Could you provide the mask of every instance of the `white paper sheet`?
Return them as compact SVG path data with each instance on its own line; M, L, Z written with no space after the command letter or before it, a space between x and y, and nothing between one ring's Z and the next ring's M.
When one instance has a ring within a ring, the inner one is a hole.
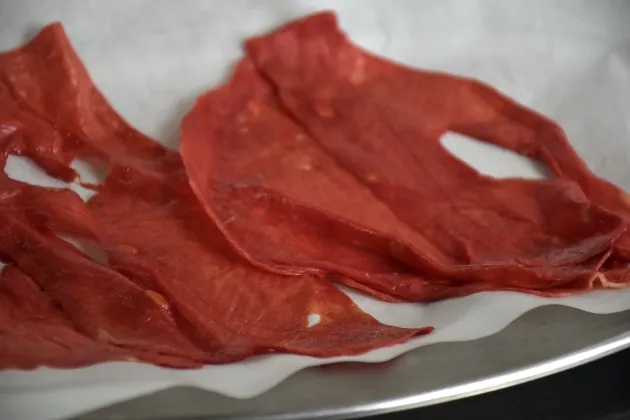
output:
M561 123L573 144L595 172L624 187L630 189L630 3L623 1L471 1L364 1L279 0L275 1L168 1L164 0L76 1L21 1L0 1L0 49L6 49L22 43L46 23L60 19L98 86L122 115L141 130L175 148L179 120L201 92L220 83L241 53L240 41L290 19L326 8L337 9L341 24L355 42L375 52L411 65L477 77ZM0 372L0 410L5 418L34 420L59 418L174 385L193 385L243 399L263 392L304 367L344 360L382 362L410 349L438 342L470 340L493 334L530 309L540 305L563 304L596 313L610 313L630 309L630 289L553 300L512 293L488 293L431 304L386 304L353 294L359 305L385 323L407 326L435 325L437 332L396 347L378 350L356 358L319 359L290 355L265 356L232 365L208 367L197 371L179 371L129 363L114 363L70 371L40 369L34 372ZM509 153L452 137L446 140L452 151L486 173L497 176L537 176L530 163ZM39 178L32 169L14 160L9 169L13 176Z

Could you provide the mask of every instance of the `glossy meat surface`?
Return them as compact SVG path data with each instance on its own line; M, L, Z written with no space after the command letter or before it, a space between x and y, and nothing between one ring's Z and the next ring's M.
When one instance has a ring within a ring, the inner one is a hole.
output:
M623 258L626 224L625 193L591 174L555 123L523 107L483 83L455 76L411 69L374 56L353 45L340 30L332 13L315 14L246 42L247 55L226 85L202 96L182 124L181 151L191 185L207 211L237 251L253 263L272 272L291 274L313 273L387 300L428 301L486 290L516 290L548 296L559 296L602 287L622 287L629 281L621 268L610 269L610 262ZM440 144L440 137L450 130L510 149L545 162L555 176L550 180L494 179L479 173L452 155Z
M428 333L431 328L405 329L384 325L362 311L329 281L311 276L284 276L259 270L233 252L190 190L179 155L133 129L111 108L93 84L59 24L51 24L25 47L0 55L0 161L4 167L10 154L31 158L52 176L71 182L78 176L69 164L77 157L103 161L110 170L102 184L89 186L98 192L87 204L69 189L55 189L29 185L0 174L0 258L9 265L2 272L0 292L0 329L5 339L0 347L1 368L32 368L41 365L72 367L113 360L134 360L176 367L198 367L208 363L230 363L258 353L285 352L324 357L355 354L404 341L415 335ZM107 261L97 261L59 237L72 237L102 249ZM309 326L311 314L319 314L319 323Z

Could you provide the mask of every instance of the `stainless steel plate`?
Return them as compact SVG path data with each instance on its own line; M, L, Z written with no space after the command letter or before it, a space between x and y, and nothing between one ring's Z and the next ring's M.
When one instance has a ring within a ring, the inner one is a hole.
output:
M357 417L414 408L470 396L506 387L561 371L599 358L630 346L630 311L609 315L594 315L566 307L549 306L539 308L524 315L500 333L477 341L438 344L418 349L385 364L341 364L308 369L298 373L275 388L253 399L239 400L192 388L178 387L88 413L77 418L84 420L108 419L131 420L178 418L213 419L333 419Z

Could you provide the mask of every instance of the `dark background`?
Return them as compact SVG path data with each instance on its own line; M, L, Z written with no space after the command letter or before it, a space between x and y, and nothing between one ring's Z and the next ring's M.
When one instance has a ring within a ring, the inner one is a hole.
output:
M630 349L573 369L544 378L506 389L465 399L419 409L367 418L377 420L399 420L418 419L425 420L450 419L519 420L523 419L548 420L621 420L630 419Z

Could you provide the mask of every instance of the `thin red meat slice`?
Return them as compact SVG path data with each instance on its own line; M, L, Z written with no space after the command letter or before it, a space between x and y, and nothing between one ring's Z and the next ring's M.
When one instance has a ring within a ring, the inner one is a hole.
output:
M98 195L90 202L90 206L108 228L103 238L112 265L131 272L148 284L154 285L186 321L196 337L204 337L211 333L218 336L224 350L242 357L250 354L278 351L320 356L362 353L366 350L399 342L419 333L426 333L430 329L408 330L383 325L364 313L347 297L327 281L311 277L286 277L257 270L232 253L220 232L207 216L186 184L181 185L177 192L158 188L140 173L128 174L114 172ZM320 314L319 324L307 328L309 314ZM125 244L112 253L110 244Z
M313 272L386 299L423 301L487 290L517 290L548 295L575 293L592 287L596 275L626 227L621 217L590 203L578 184L565 178L545 181L497 180L484 176L452 156L439 144L439 137L448 129L470 135L492 133L491 140L499 144L516 129L534 137L537 121L546 121L479 83L447 75L410 70L365 53L350 43L337 27L334 15L325 13L294 22L269 35L247 42L249 57L240 64L229 84L202 97L182 124L181 152L193 190L235 249L252 262L271 271L289 273ZM497 121L497 111L508 104L522 113ZM559 153L571 147L558 141L553 153Z
M76 367L109 360L122 359L122 355L103 344L96 342L77 332L59 309L55 307L51 299L27 276L12 266L6 266L0 275L0 368L30 369L42 365L58 367Z
M65 34L62 25L58 22L46 26L33 41L20 48L0 54L0 116L3 125L0 134L4 148L11 146L12 153L37 157L37 163L52 175L64 180L71 181L78 175L69 165L74 158L85 154L102 159L111 164L133 165L156 177L175 176L180 165L180 157L134 129L115 112L91 82L88 74Z
M571 213L582 212L586 203L578 188L562 179L549 181L495 180L484 176L449 154L439 143L440 136L449 130L490 139L497 144L540 141L556 133L557 141L551 141L553 151L543 151L540 155L559 156L562 161L570 148L565 139L557 137L560 128L517 105L481 83L448 75L411 70L372 56L353 46L339 30L332 14L321 14L290 25L268 36L249 41L248 50L259 68L277 88L283 104L314 136L319 144L396 213L401 221L427 236L450 255L459 253L458 262L466 264L536 253L547 245L568 246L562 241L553 244L552 239L568 239L569 243L593 233L581 234L579 230L589 225L590 221L568 220L563 227L540 216L554 217L563 201L577 205ZM542 232L546 236L551 233L551 238L541 237L532 226L547 230L559 228L567 232ZM553 195L567 195L559 200L552 201ZM508 119L502 113L506 108L510 110ZM523 144L519 151L526 151L527 145Z
M115 271L93 261L77 252L58 238L44 234L30 227L28 221L9 206L2 204L0 214L0 253L22 271L37 281L41 288L49 294L73 322L78 330L96 340L134 349L197 359L203 359L203 352L197 348L177 330L176 326L165 311L143 290Z
M357 184L355 180L313 143L306 133L280 110L268 86L253 69L250 61L244 61L237 69L235 77L228 85L201 98L182 125L181 150L192 186L209 212L229 239L234 238L233 246L252 262L285 274L317 273L338 267L341 273L348 274L340 281L360 288L362 283L353 283L352 278L361 278L368 283L374 273L390 277L403 288L407 267L389 255L389 249L396 246L396 234L422 238L399 223L388 208L375 201L369 190ZM365 230L361 225L364 220L377 224L391 235ZM302 199L314 193L319 197L318 207L308 207ZM346 192L353 189L357 190L352 198L354 206L347 206ZM329 215L345 211L346 221Z
M192 367L199 366L188 359L116 347L112 344L93 340L77 331L74 325L55 304L53 300L29 277L13 266L6 266L0 275L0 369L32 369L43 365L58 368L72 368L110 361L139 361L175 367Z
M362 165L353 154L362 151L366 144L370 148L387 138L396 140L417 159L422 156L433 156L433 152L421 149L436 143L441 135L449 130L480 139L536 159L547 166L557 178L576 182L588 200L596 206L614 213L627 223L630 209L629 195L616 186L594 175L570 145L562 129L554 122L524 107L488 86L475 80L433 72L420 72L380 59L353 46L337 27L335 17L329 13L322 13L288 25L267 37L252 40L248 45L260 71L270 78L280 93L284 106L314 134L326 149L337 148L342 153L333 153L338 160L343 160L347 166ZM479 174L446 153L440 144L436 152L459 181ZM615 243L611 261L626 260L630 257L630 237L626 232ZM329 113L351 110L351 115L364 115L366 119L350 118L351 124L338 126ZM345 135L355 147L351 151L335 142L334 135ZM274 47L283 48L293 42L293 46L274 56ZM328 85L315 86L326 75ZM356 176L369 183L373 182L357 171ZM429 166L424 168L429 176L435 171ZM434 164L435 158L422 163ZM619 287L620 283L610 283L611 287ZM378 192L380 186L375 185L371 188ZM611 273L614 277L619 278L619 272ZM330 109L334 101L337 110ZM388 151L380 149L385 157Z
M0 175L0 257L30 277L76 329L75 333L104 346L115 348L122 356L169 366L192 367L205 363L226 363L259 353L278 351L320 356L350 355L405 341L412 336L429 332L430 328L405 329L384 325L365 313L328 281L308 276L288 277L259 271L235 255L197 201L188 184L179 154L165 148L134 130L112 110L94 86L58 24L52 24L24 48L0 55L0 162L4 164L9 153L28 156L54 176L71 181L77 174L68 165L77 156L102 159L109 164L110 173L102 185L92 187L100 191L86 204L72 191L31 186ZM96 262L57 235L75 235L101 244L108 263ZM32 354L31 364L49 362L34 346L41 332L24 330L26 336L23 347ZM310 328L307 324L310 313L320 314L320 322ZM60 365L74 366L71 358ZM100 361L98 356L85 363Z

